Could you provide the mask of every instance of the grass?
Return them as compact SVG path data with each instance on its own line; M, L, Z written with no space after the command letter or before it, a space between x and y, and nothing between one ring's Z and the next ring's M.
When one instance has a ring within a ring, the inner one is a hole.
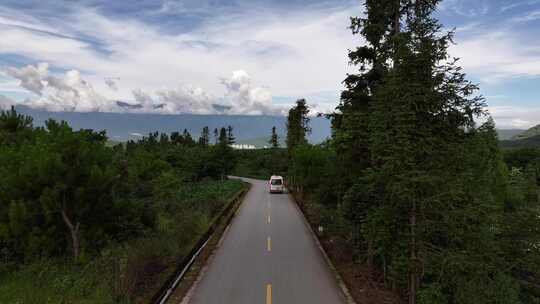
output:
M240 181L231 180L227 181L208 181L186 185L175 190L171 199L160 203L156 230L149 235L120 244L111 244L97 256L88 258L83 262L75 263L64 260L52 260L36 262L13 269L0 268L0 303L26 304L71 303L93 304L122 303L146 303L174 270L177 262L187 255L195 244L233 195L239 192L244 186Z
M86 265L76 265L72 263L59 261L40 261L23 267L18 271L11 273L6 273L0 277L0 303L11 303L15 304L32 303L54 304L61 303L116 303L110 289L99 270L96 263L90 263Z

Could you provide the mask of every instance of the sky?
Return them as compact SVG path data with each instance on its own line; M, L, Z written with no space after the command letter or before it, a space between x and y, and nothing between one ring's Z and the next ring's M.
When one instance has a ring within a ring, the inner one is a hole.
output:
M363 15L362 0L160 0L121 1L99 0L65 1L31 0L3 0L0 4L0 109L15 103L52 111L148 112L170 114L182 113L209 114L284 115L297 98L306 98L315 112L331 112L338 103L343 79L356 69L347 64L347 50L363 44L360 36L353 36L348 28L350 16ZM499 128L527 128L540 123L540 0L444 0L437 9L436 15L447 30L456 29L455 45L450 48L450 55L460 58L460 63L470 80L477 83Z

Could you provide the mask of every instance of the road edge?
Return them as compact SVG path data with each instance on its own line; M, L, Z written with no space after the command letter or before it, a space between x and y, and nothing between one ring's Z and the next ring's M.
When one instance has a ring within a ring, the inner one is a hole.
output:
M295 206L301 215L304 223L307 227L309 231L317 246L322 254L325 261L328 266L333 274L345 300L347 304L357 304L350 292L345 282L341 276L339 272L326 252L319 239L319 238L311 226L303 211L300 207L295 197L289 189L288 194L294 203Z
M234 218L236 217L237 213L252 185L250 183L244 182L246 187L242 193L238 197L234 205L229 211L225 220L220 223L219 226L209 238L209 244L195 260L185 275L185 279L181 280L167 303L175 303L188 304L196 288L205 274L218 249L220 248L224 239L228 232ZM216 240L217 236L220 238Z

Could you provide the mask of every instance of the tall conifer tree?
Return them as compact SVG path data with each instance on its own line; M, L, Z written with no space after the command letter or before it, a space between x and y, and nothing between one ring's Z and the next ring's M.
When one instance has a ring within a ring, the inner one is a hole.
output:
M208 126L205 126L202 131L201 135L199 139L199 144L203 146L208 146L210 142L210 132Z
M289 111L287 119L287 134L286 141L287 149L290 156L295 147L308 143L306 137L311 131L309 124L310 120L308 116L309 112L309 108L306 103L305 99L301 99L296 101L296 105L292 108Z
M496 138L488 128L476 130L475 119L485 114L483 99L476 94L477 87L466 80L464 74L447 52L448 47L452 42L452 33L441 33L442 27L432 15L440 0L367 0L366 5L367 15L365 19L352 18L352 31L363 35L369 44L350 53L351 63L361 66L359 75L349 75L345 81L347 88L333 120L334 143L343 166L353 168L351 176L355 185L348 194L350 217L360 230L367 254L368 264L375 263L384 269L387 281L407 291L409 303L470 303L459 299L476 299L472 303L491 303L504 288L508 303L515 303L515 290L507 272L501 271L505 262L493 253L488 261L477 258L484 252L498 252L493 229L497 224L499 200L493 194L499 158L496 148L488 149L488 138L496 142ZM457 261L458 272L448 271L448 261ZM482 282L482 287L470 289L469 281Z
M273 125L271 133L271 137L268 143L270 144L272 148L278 148L279 146L279 139L276 131L276 127L274 126Z
M235 142L235 138L233 134L233 127L229 125L227 128L227 136L228 144L234 144Z

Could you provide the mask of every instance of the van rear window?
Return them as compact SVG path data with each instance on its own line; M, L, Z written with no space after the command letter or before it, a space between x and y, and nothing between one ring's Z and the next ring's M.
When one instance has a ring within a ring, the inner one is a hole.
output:
M280 179L272 179L271 181L271 185L282 185L282 180Z

